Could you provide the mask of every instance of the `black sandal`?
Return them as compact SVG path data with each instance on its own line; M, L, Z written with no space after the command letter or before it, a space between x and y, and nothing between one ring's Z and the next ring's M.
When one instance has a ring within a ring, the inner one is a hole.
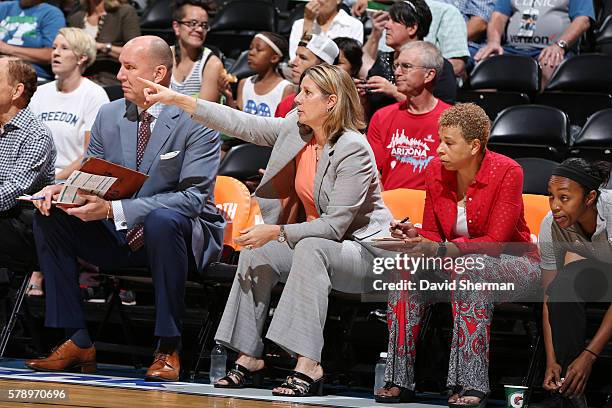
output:
M374 397L375 401L381 403L409 403L414 401L415 397L415 391L408 388L402 387L395 384L391 382L386 382L382 388L386 390L390 390L392 388L398 388L400 391L399 395L395 396L387 395L381 395L375 394Z
M302 373L294 371L293 373L286 378L285 382L280 385L281 388L292 390L293 394L282 393L273 391L272 393L274 396L293 397L298 397L319 396L323 395L324 376L316 380Z
M235 367L229 371L225 376L215 382L214 387L217 388L225 388L238 389L246 387L246 383L248 378L252 377L252 386L255 388L261 388L263 385L265 367L256 371L252 372L245 367L235 362ZM226 384L218 384L222 379L228 383Z
M480 398L480 402L472 404L454 402L454 403L449 402L448 405L449 408L485 408L487 403L487 394L481 391L473 389L462 389L458 394L458 398L465 397L473 397Z

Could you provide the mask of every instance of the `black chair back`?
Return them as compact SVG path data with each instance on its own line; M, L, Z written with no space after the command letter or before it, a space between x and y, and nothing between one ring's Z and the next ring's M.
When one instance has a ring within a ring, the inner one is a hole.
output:
M217 175L230 176L242 181L253 180L260 178L259 169L265 169L271 154L272 148L248 143L232 147L227 153L221 163Z
M533 93L539 91L540 81L540 70L537 62L534 58L512 55L495 55L484 60L475 66L470 75L470 87L473 89L495 89L499 91L511 91Z
M546 87L546 91L572 91L581 92L612 93L612 56L601 54L583 54L566 59L559 65L553 74L550 81Z
M237 31L276 31L278 17L278 13L273 4L269 2L261 0L235 0L224 5L218 12L211 26L211 32L226 31L230 30Z
M230 73L236 76L239 80L250 76L256 73L249 67L248 62L248 50L244 50L239 56L228 71Z
M488 144L491 149L514 158L521 157L539 157L561 162L566 154L569 142L569 121L567 115L559 109L540 105L522 105L508 108L501 112L493 124Z
M142 29L166 29L172 26L172 0L155 0L144 10L140 20L140 25Z
M552 172L559 163L547 159L539 158L517 158L516 161L520 164L523 169L524 174L523 189L523 194L532 194L547 195L548 191L547 186Z
M612 108L600 111L591 116L573 143L570 150L570 155L584 158L588 160L606 160L612 162L612 134L610 130L612 129Z

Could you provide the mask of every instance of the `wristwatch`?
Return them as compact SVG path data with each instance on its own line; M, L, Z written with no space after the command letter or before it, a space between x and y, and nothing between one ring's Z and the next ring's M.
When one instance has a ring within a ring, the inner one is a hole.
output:
M277 238L277 241L281 243L285 242L286 240L286 236L285 232L284 225L281 225L280 228L279 234Z
M112 50L112 43L108 42L110 43L106 43L104 51L105 54L109 54Z
M438 245L438 247L434 256L440 258L445 256L447 252L447 249L446 242L439 242Z
M556 45L560 48L565 51L567 51L568 47L568 45L567 41L564 40L560 40L556 42Z

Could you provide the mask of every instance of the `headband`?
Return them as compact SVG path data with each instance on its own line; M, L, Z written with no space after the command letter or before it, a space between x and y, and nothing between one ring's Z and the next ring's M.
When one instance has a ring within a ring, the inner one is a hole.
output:
M414 4L408 0L404 0L403 2L407 4L412 8L415 13L417 13L417 12L416 8Z
M582 170L578 168L571 166L560 164L553 170L552 175L557 176L564 177L572 180L576 182L586 189L589 192L593 190L598 190L603 181L596 178Z
M257 33L254 38L259 38L272 48L274 52L280 56L282 59L283 55L283 54L277 45L267 37L261 33Z

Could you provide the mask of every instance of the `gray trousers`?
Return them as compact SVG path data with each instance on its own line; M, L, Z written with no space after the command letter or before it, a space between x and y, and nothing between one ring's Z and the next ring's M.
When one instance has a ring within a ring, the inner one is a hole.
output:
M272 289L280 280L286 283L268 331L266 337L290 352L320 362L324 342L323 333L328 307L328 296L331 289L351 293L362 293L366 287L367 277L372 276L373 255L364 247L355 241L346 240L341 242L312 237L303 239L292 249L285 243L271 241L262 247L251 250L242 249L237 271L225 309L215 337L217 342L227 347L254 357L260 357L263 352L262 330L266 319Z

